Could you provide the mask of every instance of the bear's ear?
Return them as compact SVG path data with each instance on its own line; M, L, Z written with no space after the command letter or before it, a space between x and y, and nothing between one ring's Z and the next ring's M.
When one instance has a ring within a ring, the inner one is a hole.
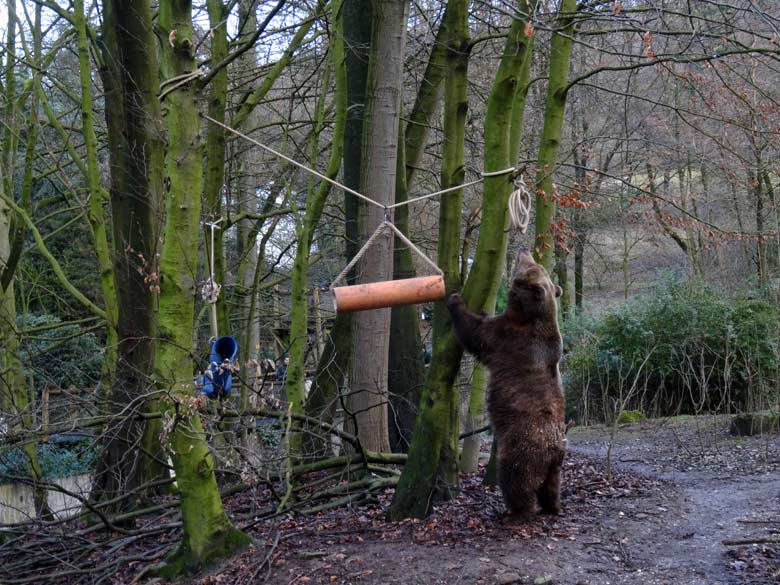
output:
M557 297L561 297L563 293L562 289L559 285L555 285L555 296Z

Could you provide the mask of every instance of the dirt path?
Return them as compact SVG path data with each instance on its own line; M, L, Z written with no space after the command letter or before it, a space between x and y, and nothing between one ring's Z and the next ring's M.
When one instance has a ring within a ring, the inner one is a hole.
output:
M605 462L610 435L606 429L575 429L569 436L570 448L564 470L563 514L558 517L539 517L525 524L510 523L502 514L503 507L498 492L483 487L479 477L465 477L461 496L438 508L428 520L389 524L383 517L392 493L385 494L376 505L329 513L304 521L294 519L264 528L255 535L259 542L279 541L271 552L271 570L258 573L270 583L464 584L637 585L767 585L780 582L780 546L743 547L732 555L721 540L769 536L780 530L780 441L777 436L735 440L726 433L727 425L721 418L644 423L619 429L613 440L613 474L609 482ZM238 582L269 554L268 546L249 551L217 573L198 581L203 584Z
M678 501L672 503L670 511L649 521L652 531L630 524L618 529L619 538L627 540L628 555L633 565L644 572L642 579L632 579L630 575L622 575L612 583L642 583L665 582L695 585L759 582L748 577L743 579L729 569L722 540L748 539L757 535L756 526L739 521L754 518L780 518L780 474L773 472L751 475L734 475L718 471L660 471L636 456L644 454L629 444L618 446L613 453L618 467L636 474L660 479L666 482ZM607 439L580 443L575 439L570 446L573 452L602 459L606 457Z

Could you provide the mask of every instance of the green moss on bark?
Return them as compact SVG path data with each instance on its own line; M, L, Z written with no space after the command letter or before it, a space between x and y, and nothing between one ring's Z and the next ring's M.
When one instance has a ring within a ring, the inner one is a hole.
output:
M451 460L457 465L457 451L452 446L457 444L457 426L451 421L457 421L457 402L452 398L453 386L463 351L450 328L444 331L434 345L434 356L423 393L414 436L407 464L400 479L390 511L390 518L422 517L428 514L434 501L434 495L445 487L449 468L447 462ZM513 151L511 138L520 134L512 131L513 124L522 119L514 105L521 81L528 75L524 70L529 64L530 39L523 34L525 22L516 18L512 23L489 99L485 125L485 171L491 171L508 168ZM462 292L470 308L478 312L485 308L500 270L506 243L507 204L511 185L509 176L487 177L484 184L482 224L473 266ZM524 0L519 0L520 13L527 13L528 5Z
M225 514L217 485L213 463L198 414L192 403L192 333L194 322L195 280L199 228L203 146L200 140L200 123L195 98L197 84L181 84L167 94L164 104L168 141L165 171L168 186L163 248L160 261L159 338L155 362L156 385L170 396L162 405L170 425L168 447L176 474L183 525L182 541L179 548L158 571L167 578L200 569L248 544L249 539L234 528ZM191 17L191 3L187 1L165 0L160 3L158 26L161 39L161 69L165 79L179 78L196 69L194 60L195 38Z

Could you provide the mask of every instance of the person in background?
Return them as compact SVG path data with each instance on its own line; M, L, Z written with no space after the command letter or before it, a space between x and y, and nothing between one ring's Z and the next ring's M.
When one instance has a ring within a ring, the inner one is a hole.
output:
M276 381L280 382L284 382L286 381L288 365L289 365L289 357L285 357L282 363L277 367L276 372Z

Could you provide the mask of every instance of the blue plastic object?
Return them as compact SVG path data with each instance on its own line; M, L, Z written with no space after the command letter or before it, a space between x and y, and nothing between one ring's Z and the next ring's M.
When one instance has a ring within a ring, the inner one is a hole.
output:
M230 394L232 383L232 366L238 351L237 341L231 336L223 336L213 342L209 359L210 363L202 378L202 392L212 399L222 398Z

